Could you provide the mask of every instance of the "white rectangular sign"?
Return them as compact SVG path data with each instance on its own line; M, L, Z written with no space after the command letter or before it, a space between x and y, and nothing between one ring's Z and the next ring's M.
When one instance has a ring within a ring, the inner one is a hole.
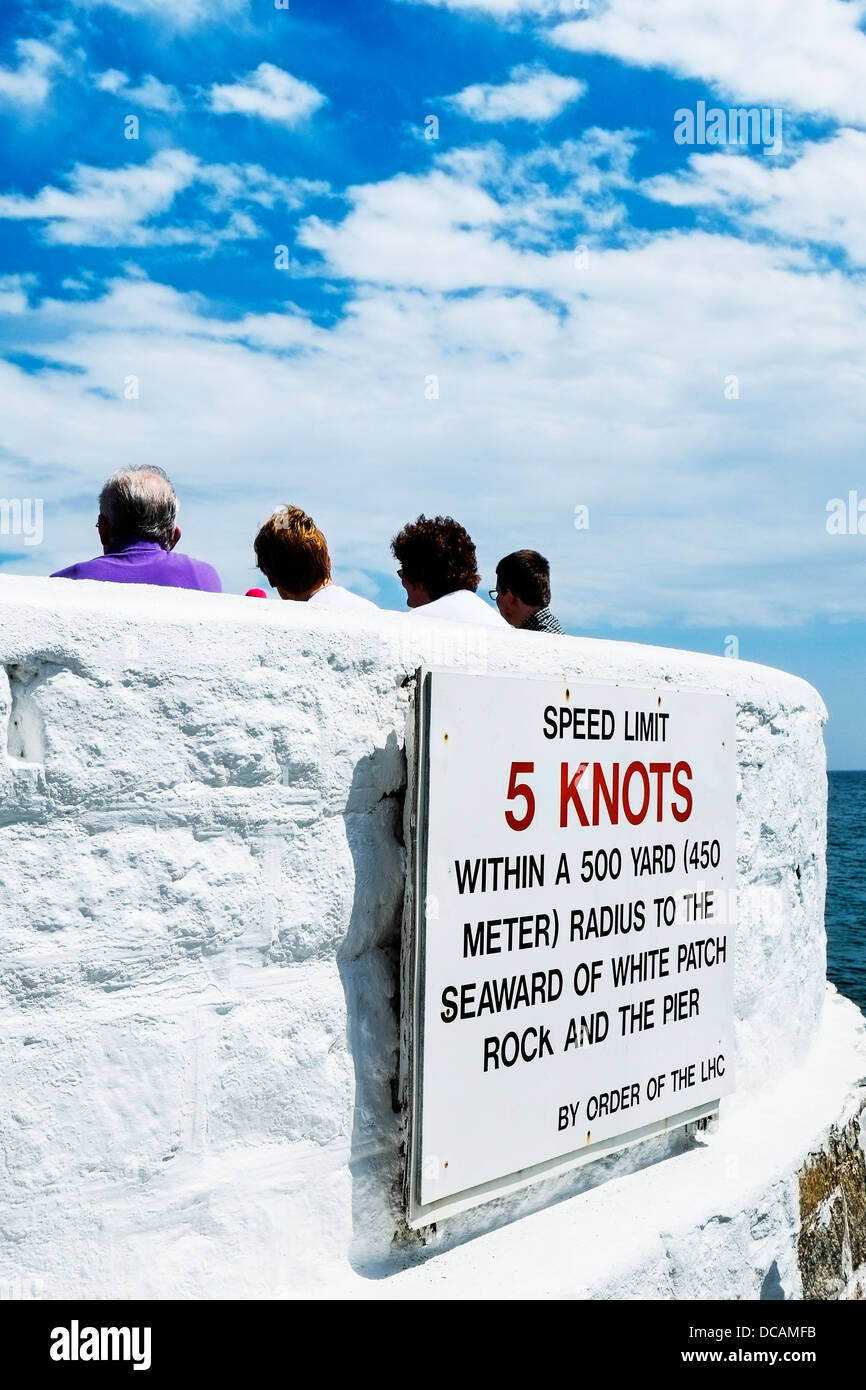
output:
M418 696L423 709L417 758L416 1036L414 1040L410 1220L448 1199L598 1145L704 1112L733 1088L732 998L735 906L735 711L730 696L669 689L424 671Z

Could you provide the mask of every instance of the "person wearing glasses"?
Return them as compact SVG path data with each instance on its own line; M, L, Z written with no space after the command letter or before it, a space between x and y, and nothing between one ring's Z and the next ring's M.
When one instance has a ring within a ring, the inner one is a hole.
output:
M496 567L497 587L489 592L503 618L512 626L520 630L561 634L564 630L550 609L550 574L548 561L538 552L531 550L521 550L505 556Z
M450 517L426 518L422 513L416 521L405 526L392 541L391 549L399 564L398 575L406 592L407 607L415 612L423 609L423 616L443 618L452 621L502 627L502 617L475 592L480 581L475 547L465 528Z

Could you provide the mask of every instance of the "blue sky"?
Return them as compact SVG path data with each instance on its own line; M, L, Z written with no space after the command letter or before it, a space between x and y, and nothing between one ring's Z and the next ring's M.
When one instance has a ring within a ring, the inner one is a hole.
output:
M828 502L865 494L866 0L584 0L290 2L284 11L267 0L66 0L51 6L7 5L0 21L0 376L3 404L2 497L44 499L44 541L0 535L3 573L43 573L94 553L95 496L104 477L123 463L160 463L182 493L183 548L215 563L230 591L256 584L250 539L272 507L288 500L307 507L328 535L339 579L389 607L403 606L387 542L419 511L454 513L476 538L487 588L502 553L532 545L551 558L556 609L571 632L722 652L736 636L740 656L802 673L826 698L831 767L866 767L860 692L866 684L865 535L828 532ZM766 109L782 142L678 144L677 112L702 109L724 113L743 107Z

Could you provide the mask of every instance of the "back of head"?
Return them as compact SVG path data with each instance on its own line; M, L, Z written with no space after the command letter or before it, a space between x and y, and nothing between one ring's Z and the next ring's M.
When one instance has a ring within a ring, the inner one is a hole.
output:
M422 513L416 521L405 526L392 541L391 548L406 578L412 583L423 585L432 600L461 589L476 590L480 581L475 547L465 528L452 518L438 516L429 520Z
M521 550L512 553L502 559L496 567L497 587L500 591L509 591L529 607L538 608L547 607L551 600L549 562L538 552L531 550Z
M270 584L292 594L304 595L321 587L330 577L331 564L326 539L311 518L301 508L287 505L274 513L260 529L253 543L258 567L266 576Z
M102 489L99 500L100 514L105 517L110 527L112 539L115 544L144 540L156 542L167 551L173 544L177 516L178 500L172 484L162 469L152 466L141 466L119 470L108 479Z

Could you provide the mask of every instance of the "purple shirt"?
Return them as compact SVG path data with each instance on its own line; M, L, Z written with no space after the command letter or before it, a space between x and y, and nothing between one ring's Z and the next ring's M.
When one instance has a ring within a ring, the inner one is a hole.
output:
M221 592L221 582L215 569L207 563L173 551L166 551L156 541L138 540L87 561L74 564L51 575L53 577L156 585L214 592Z

